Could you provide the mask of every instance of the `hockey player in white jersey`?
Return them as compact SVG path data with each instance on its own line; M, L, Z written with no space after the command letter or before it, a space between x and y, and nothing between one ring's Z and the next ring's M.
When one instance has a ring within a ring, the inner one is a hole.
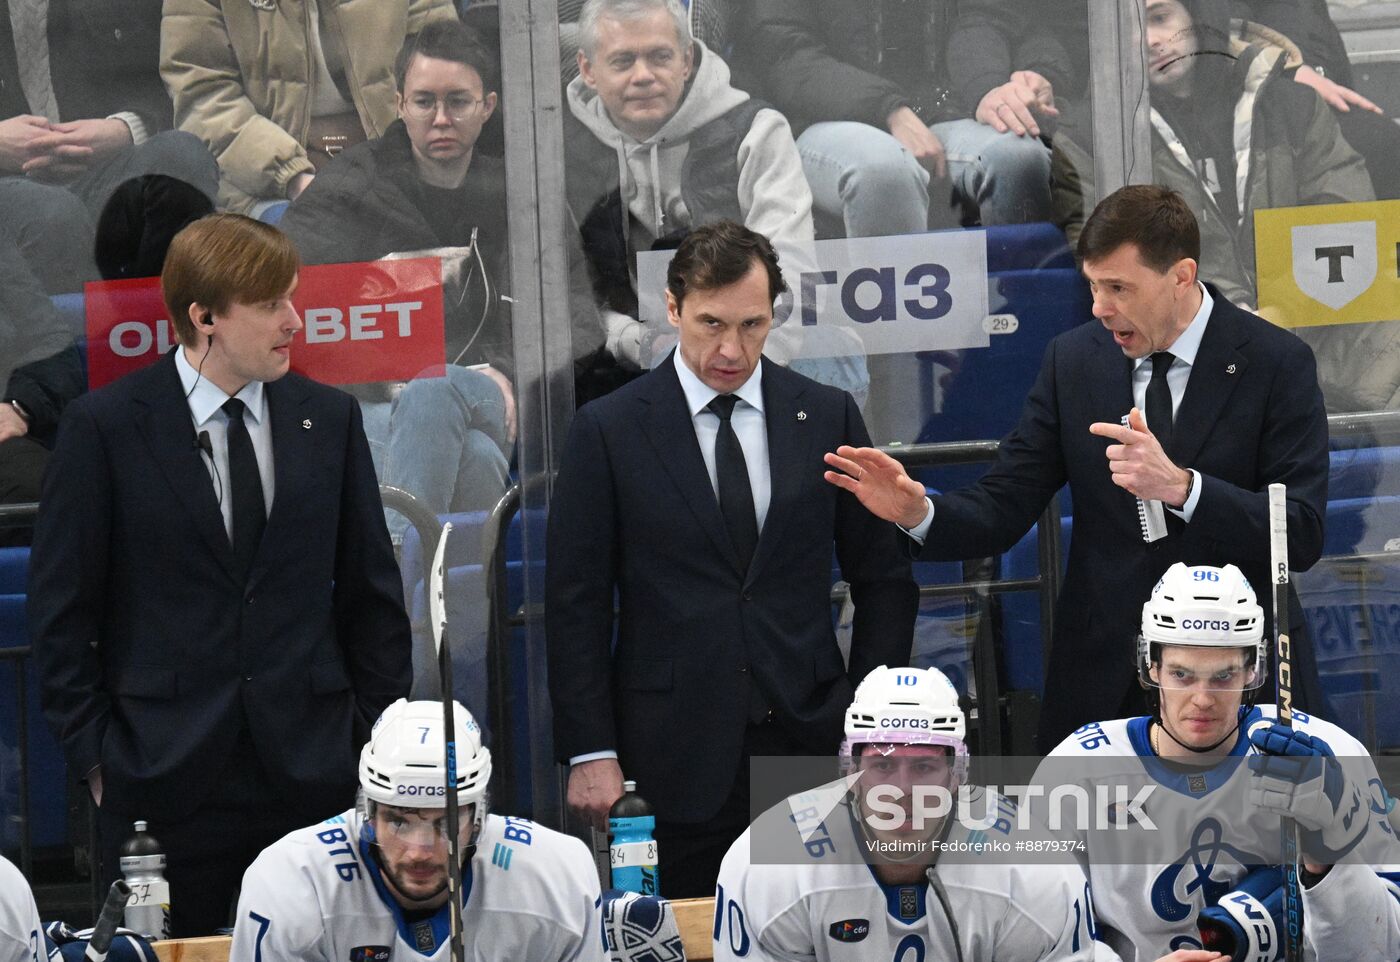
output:
M1080 778L1127 785L1130 793L1151 790L1140 811L1154 827L1120 809L1117 831L1083 833L1100 934L1127 962L1156 958L1171 950L1222 946L1233 950L1235 962L1268 962L1281 956L1283 926L1258 895L1276 885L1280 816L1292 817L1301 831L1301 884L1306 958L1391 961L1400 956L1400 903L1386 871L1399 862L1395 832L1386 815L1393 805L1363 745L1335 724L1295 711L1292 729L1278 725L1275 705L1255 703L1268 675L1262 611L1247 580L1235 565L1222 568L1176 564L1167 571L1144 606L1137 655L1140 676L1155 714L1084 725L1061 743L1041 767L1040 785ZM1258 881L1272 872L1274 881L1260 890ZM1308 766L1308 777L1296 777L1300 766Z
M56 950L50 955L32 892L25 878L13 864L0 855L0 962L47 962L51 959L57 960L60 956Z
M841 756L843 772L863 771L850 794L840 787L825 806L815 795L798 796L770 811L733 844L722 863L716 893L715 960L869 960L913 962L924 960L1021 962L1102 959L1093 940L1088 882L1077 865L1016 865L938 859L938 853L974 841L977 833L951 818L927 818L921 826L911 815L909 800L919 786L938 786L955 795L968 770L964 715L951 682L937 669L893 669L881 666L863 679L847 712ZM886 829L868 819L866 789L876 785L897 787L903 795L903 821ZM774 828L802 833L797 858L782 864L755 857L756 840ZM1012 819L999 816L981 837L1014 838ZM994 798L990 811L1011 812Z
M323 823L292 832L263 851L244 876L230 957L231 962L347 962L420 959L442 962L450 957L443 725L441 702L399 700L384 710L362 752L359 765L360 791L356 807ZM476 962L601 962L604 958L600 931L599 886L592 859L581 841L522 819L488 813L487 789L492 765L477 724L460 704L455 704L458 800L461 813L464 958Z

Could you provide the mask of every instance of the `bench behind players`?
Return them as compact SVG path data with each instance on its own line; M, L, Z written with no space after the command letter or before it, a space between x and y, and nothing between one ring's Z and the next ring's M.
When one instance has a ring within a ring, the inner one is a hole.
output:
M959 819L926 817L912 811L910 800L922 786L956 793L968 769L964 716L954 687L938 669L880 667L865 676L847 713L841 756L843 773L862 770L861 787L834 806L819 826L807 796L794 796L791 817L782 804L765 815L731 846L721 866L716 901L715 958L717 962L866 959L1023 962L1104 959L1093 938L1086 877L1075 864L1015 865L986 861L937 860L937 854L972 838L1014 833L1010 819L1000 818L985 832L974 833ZM872 826L867 795L876 785L900 789L905 823L891 829ZM765 848L769 825L792 831L815 831L794 860L756 856L753 847ZM992 798L983 810L980 798L974 805L977 813L1016 811L1009 800Z
M1363 745L1337 725L1295 710L1292 729L1279 725L1276 705L1254 703L1268 675L1261 606L1239 568L1175 564L1166 572L1143 607L1136 659L1153 714L1085 725L1058 745L1036 779L1043 785L1084 777L1086 771L1127 784L1129 794L1148 786L1142 809L1157 831L1134 833L1133 818L1123 830L1087 834L1087 861L1101 935L1125 960L1151 959L1171 950L1224 947L1237 960L1273 959L1283 934L1278 905L1280 816L1292 816L1301 832L1299 869L1307 959L1393 960L1400 956L1400 904L1388 870L1400 861L1394 829L1386 817L1391 802ZM1161 844L1166 858L1149 865ZM1181 958L1209 957L1183 952Z
M380 716L360 757L360 791L356 806L339 816L291 833L263 851L244 876L230 962L272 960L421 959L425 962L442 962L450 957L444 793L443 707L440 702L398 700ZM598 882L591 858L582 842L519 818L487 814L491 761L476 723L460 704L454 704L463 861L462 881L465 958L477 962L603 961Z

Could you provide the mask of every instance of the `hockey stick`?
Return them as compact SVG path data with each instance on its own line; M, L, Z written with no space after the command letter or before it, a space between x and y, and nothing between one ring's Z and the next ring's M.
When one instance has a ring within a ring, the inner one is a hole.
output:
M445 596L446 547L452 530L452 523L445 523L435 551L430 575L429 600L430 618L438 661L444 721L445 788L448 869L447 873L450 911L449 941L451 962L464 962L464 951L461 895L462 875L460 844L460 816L457 789L457 748L455 738L455 700L453 691L451 657L447 634Z
M1280 482L1268 486L1271 567L1277 680L1276 685L1278 722L1282 727L1292 728L1293 702L1291 643L1289 635L1289 578L1286 503L1286 486ZM1293 819L1285 817L1281 821L1282 870L1284 875L1284 937L1286 962L1301 962L1303 956L1302 933L1303 920L1298 871L1298 829Z
M86 962L105 962L117 928L122 921L124 911L131 894L130 886L121 878L113 882L88 942L83 957Z

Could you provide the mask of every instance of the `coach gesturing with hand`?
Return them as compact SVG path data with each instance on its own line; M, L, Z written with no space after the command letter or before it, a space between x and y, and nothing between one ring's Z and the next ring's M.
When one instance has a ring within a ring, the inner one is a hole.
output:
M1196 276L1200 234L1194 216L1179 195L1156 186L1129 186L1104 199L1090 217L1079 240L1078 257L1093 294L1095 319L1052 340L1017 427L1003 440L997 460L979 483L929 500L895 461L875 450L840 449L827 455L829 481L855 494L874 514L902 525L918 544L922 560L952 560L1001 554L1023 537L1061 486L1070 485L1074 534L1056 616L1039 738L1045 750L1084 722L1142 712L1145 706L1123 643L1135 635L1140 602L1171 563L1238 565L1256 586L1268 583L1267 484L1287 484L1290 566L1305 571L1321 555L1328 463L1325 413L1312 352L1298 337L1232 305ZM1310 711L1323 708L1311 647L1295 638L1299 696ZM1134 496L1163 501L1168 536L1144 543ZM1294 597L1293 626L1306 625Z

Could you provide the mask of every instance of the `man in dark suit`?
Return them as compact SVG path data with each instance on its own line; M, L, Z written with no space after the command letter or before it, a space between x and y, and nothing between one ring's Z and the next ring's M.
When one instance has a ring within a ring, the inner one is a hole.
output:
M1002 443L997 462L976 485L930 499L895 461L875 450L842 449L828 455L828 481L857 496L874 514L901 524L921 545L920 558L941 561L1004 553L1025 534L1057 490L1068 482L1073 505L1073 538L1056 616L1039 741L1046 750L1081 725L1102 718L1146 713L1125 642L1137 634L1141 605L1171 563L1238 565L1255 586L1268 585L1267 485L1287 484L1289 561L1294 570L1307 570L1321 556L1328 467L1326 419L1312 351L1294 335L1230 304L1217 290L1196 280L1199 234L1193 213L1178 194L1157 186L1124 187L1100 202L1082 231L1078 252L1100 324L1085 324L1052 340L1016 428ZM1311 647L1295 640L1295 693L1315 711L1324 710ZM1145 544L1133 497L1162 501L1168 535ZM1294 597L1291 625L1306 625Z
M291 301L299 263L293 246L275 229L235 214L203 217L174 237L162 275L163 292L181 344L155 364L73 402L65 412L42 494L31 559L29 617L46 712L74 772L87 780L98 806L105 876L115 877L119 847L140 817L168 856L175 935L202 935L228 923L230 900L242 873L261 849L301 823L335 814L356 787L356 753L381 710L410 689L409 626L357 404L348 396L289 372L291 338L303 325Z
M765 237L728 220L696 229L683 241L668 269L668 319L679 331L679 349L651 373L579 411L571 428L549 518L546 617L556 753L571 764L568 795L571 808L601 827L627 776L656 810L663 894L674 898L710 894L724 852L748 825L748 760L753 755L835 752L854 681L879 664L907 664L918 595L897 529L864 511L855 499L821 483L822 453L834 443L869 444L868 435L852 397L761 359L782 281L773 249ZM856 606L849 668L835 642L829 598L832 544ZM622 604L614 646L614 592Z

